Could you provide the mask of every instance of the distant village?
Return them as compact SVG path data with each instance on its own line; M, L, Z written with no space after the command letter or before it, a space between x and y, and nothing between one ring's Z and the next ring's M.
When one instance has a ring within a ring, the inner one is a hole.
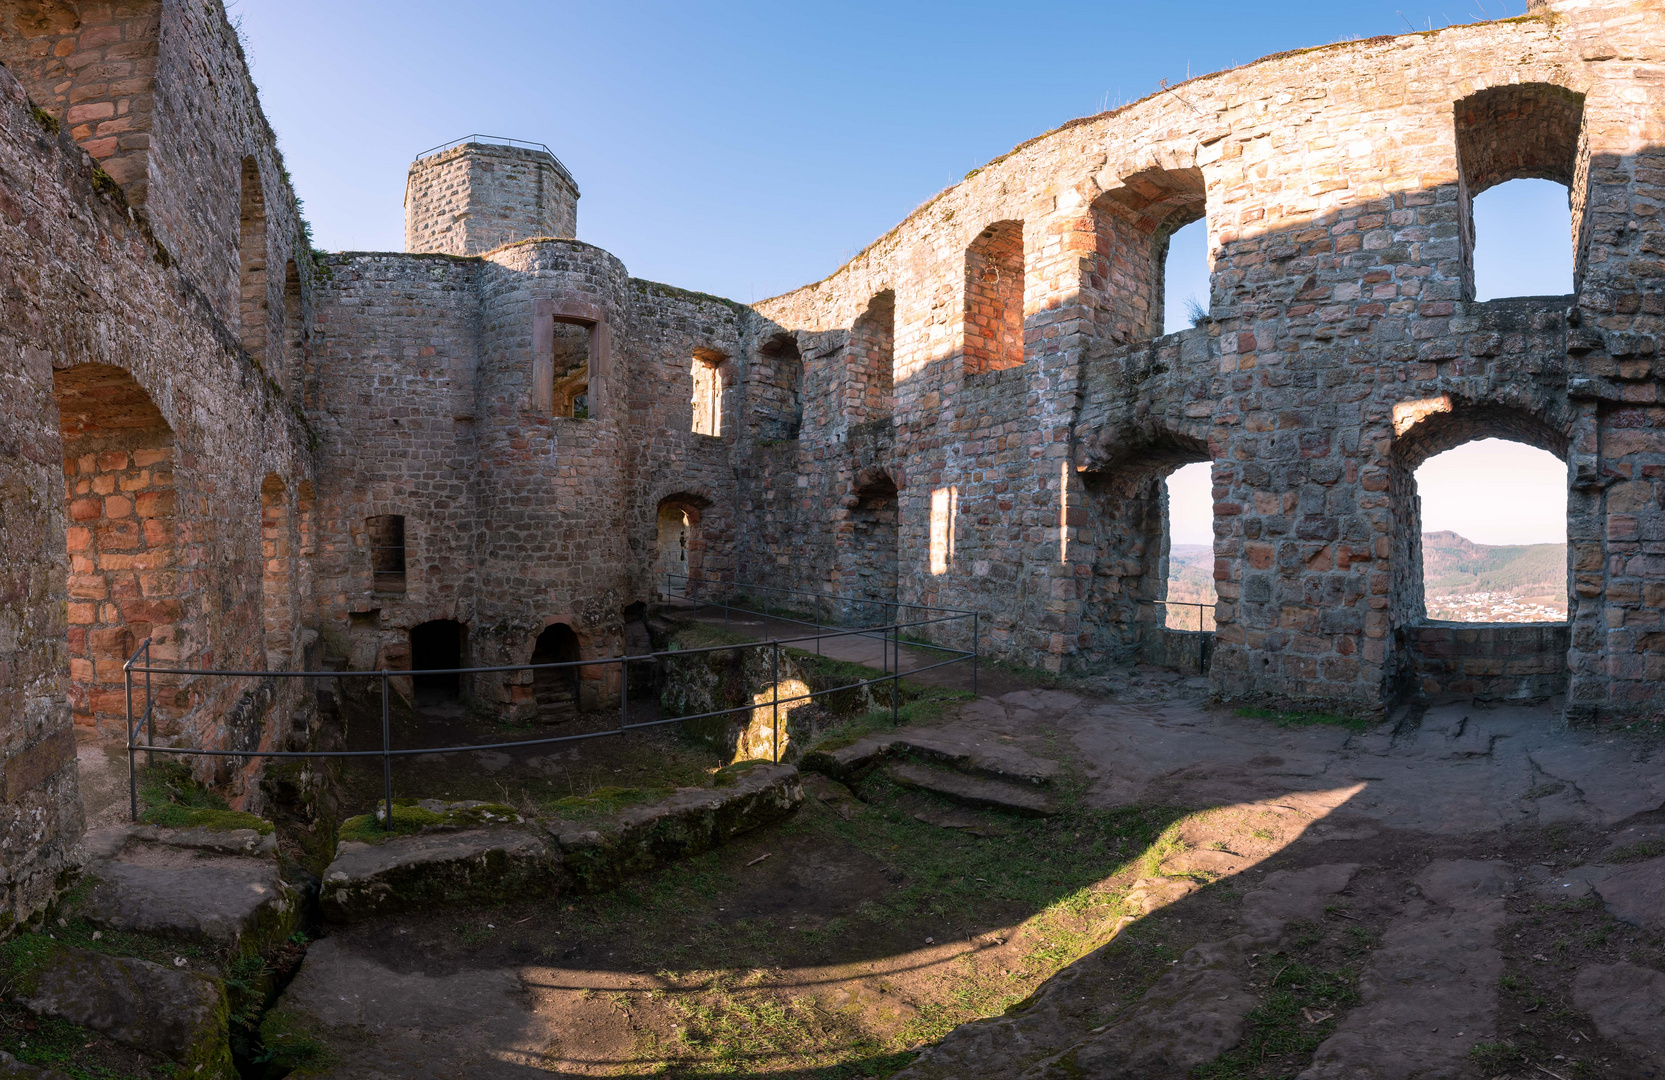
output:
M1478 623L1566 621L1567 616L1565 601L1559 604L1541 603L1514 595L1492 592L1474 592L1426 598L1427 617L1434 620Z

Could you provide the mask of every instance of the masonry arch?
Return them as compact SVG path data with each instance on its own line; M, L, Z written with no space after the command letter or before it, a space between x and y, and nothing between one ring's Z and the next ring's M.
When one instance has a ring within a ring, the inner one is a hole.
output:
M1163 628L1170 625L1166 612L1170 575L1170 533L1167 480L1176 470L1191 464L1212 461L1208 443L1202 437L1164 429L1139 433L1095 458L1090 469L1080 472L1088 524L1094 542L1093 573L1083 612L1084 653L1089 660L1120 662L1142 654L1160 663L1168 660ZM1195 663L1195 648L1185 650L1187 663Z
M533 693L539 721L558 722L576 715L581 709L581 667L565 667L561 668L538 668L533 671ZM557 622L546 627L535 641L529 662L536 665L572 663L581 659L582 647L578 636L569 623Z
M692 583L701 578L704 567L705 541L701 520L704 510L711 505L711 499L695 493L679 492L662 497L657 504L656 523L656 572L658 592L665 597L685 595L694 587Z
M239 229L239 290L238 294L239 336L244 348L257 363L264 366L267 358L269 301L267 289L267 224L265 196L259 167L253 156L243 158L241 165Z
M898 591L899 543L898 487L888 470L878 466L861 469L852 480L850 492L843 501L847 515L835 528L836 576L832 592L851 601L842 617L851 623L880 625L894 621Z
M152 639L152 659L162 665L185 660L195 637L188 613L188 579L181 571L176 521L174 431L146 390L123 368L105 364L82 364L54 372L54 394L58 405L66 487L67 596L69 673L68 696L76 724L108 736L121 735L125 721L125 691L121 665L142 641ZM164 715L172 709L173 695L158 693L158 710ZM158 686L177 684L176 676L156 676Z
M1576 235L1581 231L1583 194L1580 167L1586 156L1584 141L1584 95L1556 84L1543 82L1510 84L1483 89L1453 103L1458 172L1464 298L1575 292L1580 269L1575 263ZM1507 259L1492 267L1481 257L1480 244L1500 247L1507 241L1529 256L1535 248L1552 247L1566 260L1565 273L1523 287L1509 287L1507 278L1518 275L1520 259ZM1485 236L1476 223L1487 207L1477 201L1483 197L1520 210L1505 219L1492 215L1493 237ZM1529 189L1545 181L1559 186L1566 200L1566 212L1554 211ZM1493 192L1506 184L1510 190Z
M993 222L976 235L966 249L962 334L963 369L969 375L1020 367L1025 361L1024 318L1026 259L1023 220L1008 219Z
M281 477L272 472L264 478L260 489L261 511L262 606L265 637L266 665L268 669L281 669L289 665L295 628L294 613L293 568L288 491Z
M852 325L847 355L846 376L841 407L847 421L854 424L892 416L894 411L895 290L887 289L875 294Z
M1120 179L1090 204L1095 245L1083 271L1083 292L1094 312L1095 335L1103 344L1118 345L1151 339L1163 334L1166 307L1165 270L1171 237L1184 226L1206 219L1206 185L1200 168L1169 169L1153 167Z
M804 365L796 334L778 332L767 338L757 349L758 363L754 371L754 394L757 423L757 438L762 441L782 441L798 439L803 420L803 399Z
M1397 661L1388 668L1401 693L1460 693L1483 697L1536 697L1565 690L1570 637L1563 618L1545 618L1544 605L1510 601L1513 579L1523 573L1547 577L1547 582L1522 582L1556 591L1571 611L1571 547L1549 552L1550 565L1541 566L1545 553L1517 553L1505 545L1477 545L1465 537L1426 533L1417 471L1442 454L1485 440L1502 440L1543 451L1559 460L1563 485L1570 444L1570 426L1552 415L1501 404L1466 402L1443 396L1397 405L1388 486L1393 511L1391 605ZM1468 601L1440 595L1430 617L1429 565L1438 575L1474 573L1476 584ZM1467 484L1464 497L1479 504L1489 497L1482 483ZM1505 522L1513 513L1507 500L1499 500L1491 516ZM1438 557L1430 563L1427 545L1438 544ZM1469 624L1463 634L1450 629L1454 621Z

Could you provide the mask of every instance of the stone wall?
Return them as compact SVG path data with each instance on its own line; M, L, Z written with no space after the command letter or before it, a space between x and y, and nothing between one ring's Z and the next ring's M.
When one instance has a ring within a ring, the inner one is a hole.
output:
M1428 623L1408 629L1408 644L1420 693L1428 696L1457 695L1482 700L1516 700L1546 698L1566 693L1568 678L1566 659L1570 643L1570 627L1566 624L1490 624Z
M476 256L510 243L536 238L574 238L579 190L569 172L547 149L468 141L419 158L410 168L405 197L406 251Z

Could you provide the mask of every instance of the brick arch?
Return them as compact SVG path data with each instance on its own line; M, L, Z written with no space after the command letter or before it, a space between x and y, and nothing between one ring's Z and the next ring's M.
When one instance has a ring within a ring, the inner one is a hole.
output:
M1095 247L1082 267L1082 293L1093 309L1097 338L1108 344L1123 344L1161 336L1164 318L1164 275L1170 237L1179 229L1206 216L1206 185L1201 170L1194 167L1174 169L1155 167L1117 178L1090 206Z
M193 621L188 615L188 579L182 571L176 526L174 431L149 394L125 368L88 362L54 372L54 395L58 405L66 487L69 696L76 724L110 736L121 733L126 710L122 663L147 637L153 641L152 659L161 666L181 660L191 647ZM158 708L164 722L177 704L172 693L158 693ZM161 687L178 682L174 677L157 676Z

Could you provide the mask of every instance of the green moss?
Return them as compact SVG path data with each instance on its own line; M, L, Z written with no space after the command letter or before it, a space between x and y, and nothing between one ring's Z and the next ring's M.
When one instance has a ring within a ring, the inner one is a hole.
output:
M146 814L143 819L148 823L167 828L179 829L202 828L224 831L243 829L252 829L264 836L274 832L274 824L254 814L228 810L199 809L170 805L165 805Z
M31 104L31 113L36 122L45 130L55 137L61 132L61 125L58 119L45 110L36 105Z
M259 1029L262 1050L256 1063L268 1065L268 1075L286 1075L297 1079L317 1075L334 1063L334 1056L319 1030L311 1023L290 1012L274 1009L264 1017Z
M186 766L176 762L167 762L144 768L139 779L140 820L149 824L172 829L206 828L220 830L252 829L264 836L273 832L274 824L256 815L230 810L224 798L197 781Z
M381 812L354 816L342 822L337 834L338 842L380 843L392 837L431 831L467 829L506 824L519 824L523 820L518 812L511 807L502 804L482 803L467 807L453 807L439 813L417 805L414 799L395 799L391 829L385 828Z
M1616 849L1602 859L1603 862L1614 863L1623 863L1645 861L1665 854L1665 839L1655 839L1623 846Z
M1236 710L1236 714L1243 717L1269 720L1281 727L1301 727L1321 725L1339 726L1354 731L1364 731L1373 726L1373 721L1364 717L1318 712L1290 712L1258 707L1244 707Z
M574 795L555 800L547 804L549 811L560 818L578 821L610 815L620 810L668 796L674 788L642 788L602 786L584 795Z

